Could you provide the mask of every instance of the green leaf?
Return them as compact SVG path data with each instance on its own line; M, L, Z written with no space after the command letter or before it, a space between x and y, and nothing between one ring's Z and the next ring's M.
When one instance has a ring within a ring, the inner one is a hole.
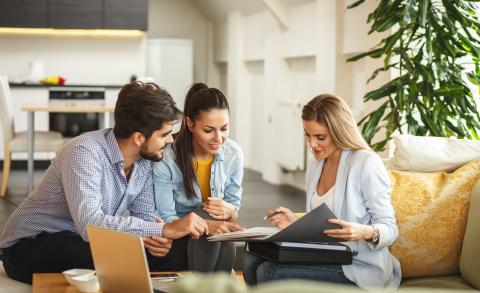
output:
M357 1L352 4L348 6L347 5L347 9L351 9L356 7L365 2L365 0L361 0Z
M420 25L423 27L425 27L426 23L427 14L429 2L428 0L421 0L419 6L420 10L419 14L420 18Z
M367 81L368 84L371 80L375 79L378 74L383 71L387 71L391 68L398 64L399 63L395 63L387 66L382 67L375 69L375 70L371 75Z
M443 87L439 89L434 91L434 95L437 96L446 96L450 95L451 96L456 96L464 93L465 88L462 86L453 86L451 87Z
M381 56L383 49L381 48L377 49L375 49L370 51L359 54L347 59L347 62L353 62L363 58L367 56L369 56L373 58L377 58Z
M376 128L377 126L384 114L387 106L387 102L386 102L376 110L366 116L369 117L366 119L362 129L362 133L367 142L371 142L371 141L373 137L376 132Z
M467 73L467 77L470 82L478 86L480 86L480 76L476 76L475 74L471 73Z
M369 92L364 96L364 100L378 100L395 92L399 86L403 84L408 78L408 77L409 76L405 75L404 76L396 78L379 88L375 90L373 90Z

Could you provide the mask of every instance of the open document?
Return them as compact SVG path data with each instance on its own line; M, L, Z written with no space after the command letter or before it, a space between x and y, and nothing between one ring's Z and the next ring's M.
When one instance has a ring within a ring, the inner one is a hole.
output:
M209 241L254 241L277 242L293 243L304 242L324 243L331 242L340 242L343 240L326 236L322 231L329 229L340 229L341 227L335 224L329 223L328 220L336 217L326 204L322 204L308 213L304 216L282 230L272 227L254 227L247 230L214 235L208 238Z

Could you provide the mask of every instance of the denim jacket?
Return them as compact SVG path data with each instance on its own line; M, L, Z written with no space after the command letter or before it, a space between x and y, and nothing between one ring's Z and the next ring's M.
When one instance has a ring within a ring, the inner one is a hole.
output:
M162 161L154 163L153 170L156 209L162 219L167 223L184 216L195 209L202 201L200 189L196 181L194 182L195 198L188 198L184 190L183 177L181 172L175 161L175 154L170 144L165 150ZM211 177L210 181L211 193L211 197L217 197L233 205L237 212L240 208L240 204L242 191L243 167L243 152L239 145L231 139L227 139L224 143L220 151L215 157L211 169Z

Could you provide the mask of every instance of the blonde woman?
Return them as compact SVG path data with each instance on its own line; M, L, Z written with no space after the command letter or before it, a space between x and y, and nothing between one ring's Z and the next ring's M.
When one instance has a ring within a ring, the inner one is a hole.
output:
M394 212L390 199L391 188L388 175L380 158L372 151L363 139L347 104L336 95L323 94L314 98L304 106L302 113L303 124L309 147L315 159L309 165L307 170L306 187L307 195L306 208L307 212L325 202L339 219L328 220L332 223L338 224L341 228L318 232L347 241L351 241L354 250L358 252L351 265L323 264L292 264L274 263L247 253L245 263L245 281L251 285L262 282L289 278L314 280L355 285L366 288L378 287L387 288L397 288L401 279L400 263L387 249L395 240L398 234ZM267 219L273 224L282 229L298 219L290 209L278 207L275 214Z

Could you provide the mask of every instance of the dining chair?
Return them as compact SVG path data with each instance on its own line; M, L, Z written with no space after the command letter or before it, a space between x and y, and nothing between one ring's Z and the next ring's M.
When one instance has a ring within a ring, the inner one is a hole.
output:
M0 76L0 123L2 124L4 145L3 172L2 184L0 188L0 195L1 197L5 196L8 184L11 164L11 154L17 152L28 152L28 146L27 131L15 132L14 121L14 111L13 102L9 85L8 80L6 76ZM40 152L56 152L63 146L64 142L62 134L58 132L46 131L34 131L34 150Z

